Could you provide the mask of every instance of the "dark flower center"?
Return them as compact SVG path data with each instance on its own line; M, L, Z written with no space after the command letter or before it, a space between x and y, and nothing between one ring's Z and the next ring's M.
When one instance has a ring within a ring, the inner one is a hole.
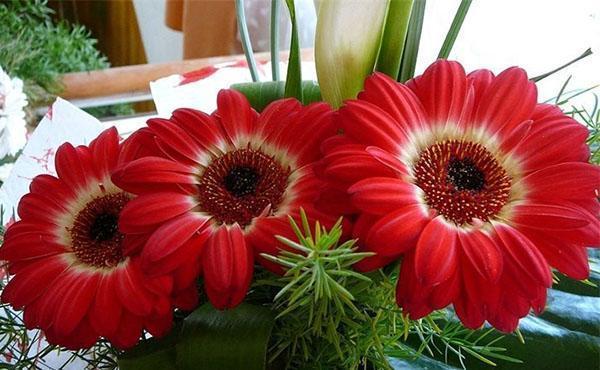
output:
M421 152L418 160L414 166L415 183L424 191L425 200L428 206L444 216L447 220L459 225L471 224L475 218L485 222L497 215L508 200L511 186L511 178L488 150L480 144L467 141L453 140L448 140L443 142L433 144Z
M118 231L118 218L121 211L130 199L129 195L125 193L114 193L95 198L91 201L78 213L70 230L73 251L80 262L95 267L113 267L119 264L124 258L122 251L122 243L125 236Z
M224 178L224 185L227 191L228 191L234 196L238 198L247 195L254 194L260 177L259 173L253 167L233 167Z
M219 222L227 224L237 223L243 227L247 226L268 207L274 212L281 202L288 184L290 169L285 168L272 157L258 150L248 149L235 150L213 160L201 175L198 187L199 210L210 214Z
M99 242L109 240L116 234L118 229L117 224L118 220L118 216L110 213L103 214L99 214L93 222L90 228L90 238L95 241Z
M447 167L447 181L453 184L457 190L474 190L478 191L483 189L485 184L485 175L475 164L469 157L461 160L453 158L450 161Z

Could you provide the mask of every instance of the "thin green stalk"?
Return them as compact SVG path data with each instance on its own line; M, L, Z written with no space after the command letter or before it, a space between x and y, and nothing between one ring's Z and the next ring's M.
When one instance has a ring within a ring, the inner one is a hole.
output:
M303 98L300 51L297 22L296 17L294 0L286 0L286 2L290 15L292 25L290 49L284 96L287 97L293 97L302 102Z
M586 51L576 58L561 66L553 70L538 76L534 77L530 79L531 81L538 82L543 79L569 66L580 60L592 55L592 51L590 47Z
M381 47L377 61L376 70L384 73L397 80L400 70L400 65L405 44L411 12L413 4L413 0L391 0L389 4L381 43Z
M235 0L236 13L238 28L239 34L240 32L241 41L252 79L255 83L259 81L258 71L249 35L246 19L243 0Z
M472 2L472 0L462 0L458 8L446 37L438 55L438 59L447 59L451 51L456 40L469 9Z
M411 14L407 34L402 60L399 77L399 82L405 82L414 76L415 69L422 29L424 15L426 4L426 0L415 0Z
M279 0L272 0L271 3L270 35L270 43L271 61L272 77L273 81L280 81L279 60L279 16L280 4Z

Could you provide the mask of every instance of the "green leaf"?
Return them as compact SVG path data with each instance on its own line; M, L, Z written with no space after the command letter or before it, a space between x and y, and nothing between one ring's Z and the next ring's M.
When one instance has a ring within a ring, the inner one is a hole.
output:
M447 34L438 56L439 59L447 59L451 51L455 41L458 35L471 4L473 0L462 0L456 13L450 28Z
M157 369L172 370L176 370L176 354L175 347L181 326L175 326L172 330L166 337L159 339L153 338L140 342L137 346L121 355L118 359L119 370L152 370Z
M301 74L301 64L300 49L298 33L298 29L295 10L294 0L286 0L286 2L289 12L292 25L290 51L288 65L285 88L285 97L294 97L300 101L303 101L302 77Z
M276 100L284 98L285 92L285 82L281 81L267 81L269 82L251 83L243 83L231 85L231 88L239 91L246 96L253 108L258 111L262 111L267 105ZM318 84L312 81L303 81L301 85L303 92L303 104L309 104L313 102L321 101L321 94Z
M214 370L262 370L266 369L267 349L274 322L274 315L268 308L244 303L232 310L218 311L207 302L196 310L185 319L176 349L177 357L177 366L179 370L209 369Z
M396 80L400 71L400 65L405 44L411 12L413 4L413 0L391 0L389 4L380 50L377 63L376 70L384 73Z
M405 82L414 76L419 47L426 3L426 0L415 0L411 14L407 34L400 70L399 79L400 82Z

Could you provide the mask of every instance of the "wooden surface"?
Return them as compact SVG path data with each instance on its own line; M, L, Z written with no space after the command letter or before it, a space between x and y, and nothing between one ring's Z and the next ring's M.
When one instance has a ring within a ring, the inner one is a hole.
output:
M149 82L165 76L193 71L208 66L228 62L233 62L245 59L243 55L204 58L157 64L146 64L111 68L103 70L65 74L62 79L65 89L60 95L66 99L82 99L125 94L130 95L145 93L149 91ZM302 50L302 60L313 60L313 49ZM260 61L267 61L270 57L270 53L257 53L256 58ZM281 53L281 60L287 60L287 53Z

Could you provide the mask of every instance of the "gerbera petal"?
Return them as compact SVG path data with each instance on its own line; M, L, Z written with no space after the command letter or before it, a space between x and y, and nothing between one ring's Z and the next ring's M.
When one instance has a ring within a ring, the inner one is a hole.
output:
M381 218L371 227L367 237L366 242L370 249L382 256L396 256L416 246L418 240L429 221L429 217L423 207L419 205L408 205L397 210Z
M146 321L144 326L153 337L161 337L167 334L171 329L173 325L173 317L170 311L168 314L151 319Z
M298 159L296 165L300 167L313 162L321 158L320 147L323 140L336 134L338 128L334 123L333 116L334 114L329 105L325 103L312 103L297 113L294 122L287 125L281 124L276 129L273 134L280 132L278 139L275 141L281 147L287 147L287 152Z
M358 142L362 142L367 138L368 143L394 153L398 152L399 148L407 139L404 129L388 114L377 106L365 101L348 101L339 111L342 126L344 133Z
M102 179L108 177L117 164L119 157L119 136L116 128L114 126L104 131L95 139L90 144L90 150L97 178Z
M542 255L532 242L525 236L513 227L493 222L494 229L498 238L497 242L501 244L502 249L506 256L510 258L510 263L514 266L518 266L520 273L529 276L539 283L547 287L551 286L552 282L550 270Z
M536 203L532 202L528 204L522 204L515 206L513 210L514 216L510 219L513 223L536 229L549 230L569 230L583 228L590 224L584 215L575 208L552 204Z
M50 237L40 233L30 233L28 234L13 234L15 237L6 238L0 250L0 260L8 260L12 261L43 258L47 258L54 255L66 252L65 246L49 241Z
M380 148L372 146L368 146L365 150L379 162L390 169L398 174L407 175L408 171L406 167L398 158L394 156L390 153Z
M479 69L467 74L467 80L472 84L474 92L474 97L473 106L476 107L480 106L481 99L486 92L487 89L491 84L494 78L494 74L490 70L484 69Z
M195 141L200 147L215 154L219 153L218 147L225 141L224 134L219 127L217 120L213 117L203 112L194 109L183 108L173 111L171 119L184 129Z
M170 120L158 118L154 118L147 121L148 126L156 136L157 143L166 154L173 158L178 159L186 163L192 164L199 163L202 151L200 147L192 137L181 127Z
M600 191L600 167L588 163L576 162L569 162L552 165L531 173L521 180L522 186L528 190L528 196L539 199L593 199Z
M194 283L187 288L179 291L174 294L173 301L174 306L183 310L190 311L194 309L197 305L199 300L198 291L196 284Z
M129 202L120 215L119 224L120 229L125 233L138 233L150 231L154 229L156 224L169 220L186 212L197 206L197 201L190 196L180 194L171 192L158 192L141 195Z
M63 143L57 150L55 160L56 171L59 177L63 181L69 186L76 189L85 187L87 179L89 178L89 166L82 157L80 148L76 148L69 143Z
M488 126L489 130L493 133L505 134L512 131L516 126L529 119L537 102L537 90L535 84L529 80L525 71L517 67L513 67L501 72L491 83L488 87L485 94L481 98L474 119L475 122L480 122Z
M27 305L45 292L48 287L64 272L70 267L61 256L54 256L39 260L33 261L19 271L21 272L14 276L5 287L2 292L2 301L10 303L15 309L21 309Z
M170 254L174 253L202 228L209 220L205 217L200 216L193 213L186 213L161 225L150 237L142 253L143 265L149 265L167 257Z
M589 157L589 148L585 142L589 132L585 127L571 118L566 116L562 113L554 116L554 112L552 116L547 116L542 119L534 121L527 137L522 143L514 149L514 153L522 162L526 172L534 171L554 164L568 162L586 162Z
M398 83L383 73L376 72L365 80L365 86L364 91L359 94L358 99L367 101L379 107L390 115L396 122L405 127L411 127L415 129L425 126L426 118L423 107L418 99L412 91L404 85Z
M440 283L450 278L455 272L458 264L457 253L457 233L455 227L444 223L442 216L437 216L426 225L419 237L415 251L415 272L417 276L425 285L432 286Z
M480 275L486 278L489 282L493 283L497 282L502 271L503 261L502 255L498 247L493 240L483 232L478 230L474 230L466 233L462 231L458 233L461 248L465 255L470 261Z
M98 284L99 278L98 274L83 272L72 272L79 275L75 284L72 285L65 293L60 304L57 308L57 315L58 319L53 326L53 329L61 333L67 334L72 333L87 313L94 298Z
M447 123L455 124L461 121L461 117L465 117L470 115L471 104L467 104L470 90L464 69L459 63L451 61L442 60L438 60L426 69L422 76L416 78L407 84L415 93L422 103L430 124L433 125L444 125Z
M428 297L431 290L431 286L422 285L415 272L415 259L414 252L409 252L404 257L400 266L400 273L396 289L396 303L408 314L411 319L415 320L424 317L433 311L433 308L429 306Z
M206 247L202 257L206 292L211 303L218 309L232 308L238 305L244 298L249 287L253 271L253 257L252 252L246 244L241 228L236 224L230 227L226 226L220 227L213 235Z
M144 157L131 162L122 167L114 173L112 179L118 186L127 190L128 186L141 184L154 183L194 184L196 181L192 175L194 171L190 166L159 157Z
M524 233L536 246L544 256L550 266L554 267L562 273L574 279L581 280L588 278L590 270L586 248L576 244L554 238L542 232L531 230L525 230Z
M136 261L130 260L127 267L118 268L114 273L114 287L121 302L128 311L140 316L146 316L151 314L153 310L153 300L150 293L144 289L140 289L143 287L143 278Z
M377 177L372 177L360 181L351 186L347 191L352 194L352 201L355 207L365 212L383 215L396 210L401 207L417 203L417 188L413 185L400 179Z
M248 101L244 95L235 90L222 90L218 93L217 100L217 109L213 115L219 118L226 137L230 140L231 144L237 145L240 140L245 140L252 132L256 122L257 116L256 112L252 109Z
M134 132L120 144L120 152L118 160L118 166L122 166L125 164L137 159L148 156L161 156L162 152L158 147L155 140L155 136L148 127L144 127Z
M133 347L137 343L140 338L143 325L143 318L134 314L132 314L124 310L116 333L113 337L107 337L116 348L124 350Z
M111 274L107 274L102 276L99 282L94 300L88 316L90 323L95 330L102 336L109 338L114 336L118 330L121 319L122 310L122 306L118 304L119 300L116 289L115 277Z

